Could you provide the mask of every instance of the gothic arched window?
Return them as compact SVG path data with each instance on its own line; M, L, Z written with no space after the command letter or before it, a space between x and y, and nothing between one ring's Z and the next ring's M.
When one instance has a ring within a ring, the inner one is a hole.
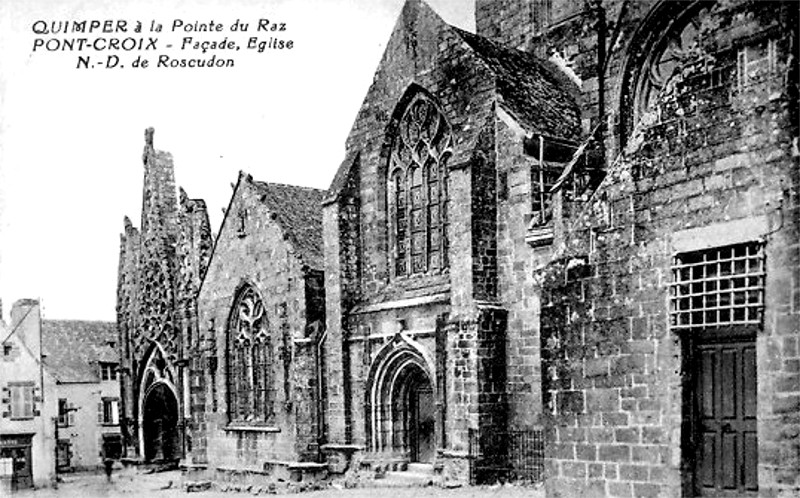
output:
M441 111L429 98L422 94L416 94L406 107L399 121L391 149L388 172L388 198L393 276L404 276L445 269L449 266L447 251L447 160L451 154L452 140L450 127Z
M272 415L271 358L270 336L263 302L256 290L251 286L247 286L240 290L231 313L228 331L228 373L229 417L231 422L255 423L268 421Z
M669 117L682 80L689 69L704 62L704 20L708 19L711 2L688 0L676 0L661 3L647 18L634 35L630 44L631 52L625 70L620 113L620 130L623 144L628 140L636 126L656 124ZM711 79L719 79L722 74L713 73Z
M697 50L699 45L700 26L703 15L707 14L707 9L699 10L694 9L687 11L666 28L662 36L655 44L650 52L650 56L645 62L644 74L640 77L636 112L640 114L651 110L658 96L671 90L670 83L677 77L686 61L696 57L693 52Z

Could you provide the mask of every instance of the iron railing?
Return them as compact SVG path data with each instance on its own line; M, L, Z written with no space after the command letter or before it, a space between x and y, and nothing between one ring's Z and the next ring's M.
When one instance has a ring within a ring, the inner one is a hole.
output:
M541 429L502 431L481 431L469 429L470 484L474 485L491 484L511 482L532 483L541 483L544 478L544 435Z

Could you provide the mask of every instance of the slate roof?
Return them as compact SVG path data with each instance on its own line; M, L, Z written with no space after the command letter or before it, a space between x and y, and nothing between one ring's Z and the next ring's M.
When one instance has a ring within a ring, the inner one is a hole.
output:
M116 343L118 336L115 322L64 320L42 320L42 343L45 368L61 383L100 382L98 362L119 362L118 351L107 343L111 341Z
M275 221L279 224L303 263L313 269L324 270L322 220L322 204L326 191L313 188L265 182L252 181L263 195L261 199L274 217Z
M451 26L453 30L457 33L496 76L497 91L513 115L530 131L565 139L578 140L581 132L580 119L580 108L570 94L564 87L565 85L543 61L531 54L501 45L488 39Z

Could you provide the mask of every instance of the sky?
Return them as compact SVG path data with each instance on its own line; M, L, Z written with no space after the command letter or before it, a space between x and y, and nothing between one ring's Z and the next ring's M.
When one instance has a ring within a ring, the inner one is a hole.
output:
M109 0L3 0L0 4L0 291L6 322L13 302L23 298L39 298L44 319L115 320L116 291L120 236L125 214L139 227L142 197L144 129L155 127L154 145L174 156L176 184L183 187L190 197L206 199L213 231L217 231L240 169L250 173L257 180L327 188L344 154L344 144L402 6L403 0L146 0L124 2ZM449 23L474 32L474 0L428 0L429 5ZM122 51L64 50L65 39L123 39L143 39L142 50ZM234 59L234 68L156 68L158 56L208 59L212 55ZM93 33L54 33L62 23L100 20ZM196 41L223 42L225 38L239 45L239 51L188 48ZM292 49L247 49L251 36L263 42L293 40ZM213 22L223 26L222 32L200 32L194 29ZM127 31L102 33L106 19L112 31L124 20ZM250 25L247 32L230 32L236 20ZM279 31L255 31L262 18ZM150 61L149 68L132 67L137 55ZM119 55L118 67L105 67L111 54ZM155 50L145 50L151 38L156 38ZM150 32L154 21L162 26L161 32ZM143 31L131 32L141 20Z

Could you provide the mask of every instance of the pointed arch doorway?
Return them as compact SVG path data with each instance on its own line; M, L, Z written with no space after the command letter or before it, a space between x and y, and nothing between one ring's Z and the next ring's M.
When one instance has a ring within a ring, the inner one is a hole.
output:
M436 405L434 395L434 387L427 363L419 353L411 348L404 347L383 355L379 355L374 364L370 375L370 403L369 407L372 451L405 458L412 462L432 463L435 455L436 443Z
M158 383L152 386L144 396L143 416L144 452L145 461L168 461L180 459L178 416L178 405L174 393L165 383Z
M176 375L166 358L163 348L159 344L154 342L145 356L147 359L141 372L141 381L139 395L139 453L145 462L163 462L180 460L183 455L179 399L176 387Z
M433 390L427 375L419 368L405 368L402 379L398 379L400 383L395 386L395 398L392 403L395 416L393 422L397 427L398 434L405 434L405 441L400 442L405 448L411 462L432 462L435 450L434 439L434 431L435 421Z

